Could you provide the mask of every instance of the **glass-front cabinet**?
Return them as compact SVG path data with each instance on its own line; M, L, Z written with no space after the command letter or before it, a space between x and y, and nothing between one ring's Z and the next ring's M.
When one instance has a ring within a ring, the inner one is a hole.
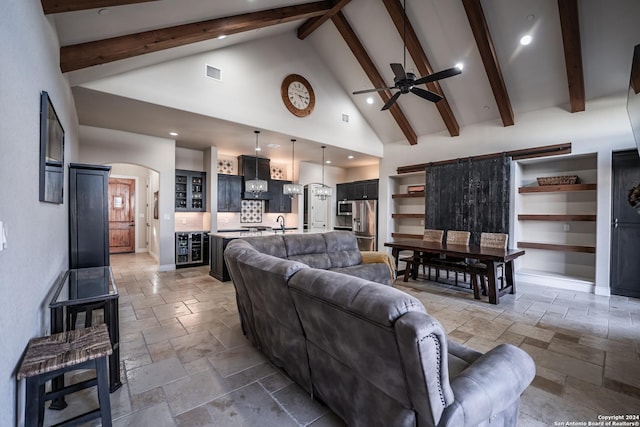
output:
M175 210L186 212L204 212L206 209L206 194L205 189L206 177L206 173L202 172L183 170L176 170L175 183Z

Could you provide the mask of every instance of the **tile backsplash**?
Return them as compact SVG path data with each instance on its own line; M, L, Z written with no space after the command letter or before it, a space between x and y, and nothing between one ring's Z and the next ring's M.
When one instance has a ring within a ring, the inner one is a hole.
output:
M209 231L211 222L210 216L210 212L175 212L175 232L184 231Z

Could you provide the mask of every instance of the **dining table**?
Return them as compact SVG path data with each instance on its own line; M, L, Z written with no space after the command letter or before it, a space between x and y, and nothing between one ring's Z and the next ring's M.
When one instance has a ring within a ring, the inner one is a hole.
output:
M521 249L508 249L494 248L472 245L456 245L444 243L430 242L417 239L407 239L387 242L383 246L392 248L392 254L395 259L395 267L398 272L399 251L413 251L415 257L422 253L437 254L443 257L451 257L477 260L479 262L486 265L486 273L488 285L488 298L490 303L499 304L500 297L508 293L515 294L516 288L514 277L514 260L526 253ZM504 272L506 285L498 289L497 266L504 263ZM471 264L469 270L471 274L478 274Z

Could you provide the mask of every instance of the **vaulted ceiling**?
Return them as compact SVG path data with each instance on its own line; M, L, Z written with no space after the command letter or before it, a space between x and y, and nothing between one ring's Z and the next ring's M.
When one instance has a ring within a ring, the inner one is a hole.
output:
M469 124L492 121L502 126L517 125L519 116L538 109L556 107L577 114L589 107L589 100L624 93L628 85L633 45L640 43L640 1L630 0L406 0L406 22L401 0L259 0L208 1L193 0L42 0L43 11L53 18L61 45L61 68L74 86L112 75L182 57L289 31L313 48L336 77L346 92L393 85L393 73L388 64L404 62L403 33L406 43L406 69L421 77L463 63L463 74L422 87L444 97L436 104L406 93L387 111L379 110L396 90L373 93L373 104L367 104L368 95L350 95L353 101L383 143L405 140L414 145L421 135L445 133L455 139ZM136 120L134 124L115 114L119 104L133 102L74 87L80 123L167 137L157 124L163 115L179 114L187 122L191 119L196 123L207 118L137 102L141 117L156 117L156 122ZM198 134L182 134L183 146L198 147ZM520 40L526 34L533 38L529 45L521 45ZM234 143L251 145L251 140L245 138ZM238 125L238 136L247 134L243 126ZM227 123L225 129L229 132L235 125Z

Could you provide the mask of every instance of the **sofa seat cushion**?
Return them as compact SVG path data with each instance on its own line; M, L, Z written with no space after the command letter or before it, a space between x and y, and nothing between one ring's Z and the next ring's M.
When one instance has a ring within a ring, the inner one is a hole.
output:
M329 269L332 271L357 277L378 283L389 286L392 284L387 265L383 263L371 263L369 264L362 264L346 267Z

